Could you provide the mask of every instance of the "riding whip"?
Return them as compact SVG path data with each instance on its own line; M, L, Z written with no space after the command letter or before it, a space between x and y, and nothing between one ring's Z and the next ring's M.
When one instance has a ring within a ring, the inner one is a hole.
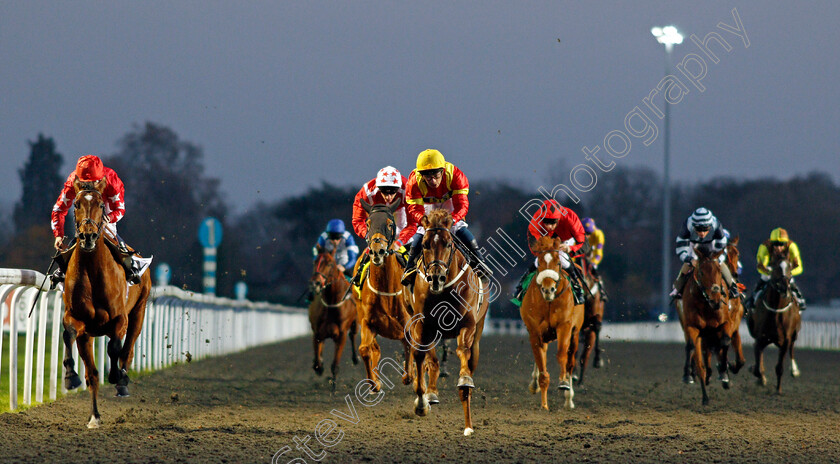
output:
M39 298L44 285L50 273L52 268L56 261L61 251L57 249L55 255L53 255L50 263L43 280L40 286L35 298L34 298L32 306L29 312L28 318L30 319Z

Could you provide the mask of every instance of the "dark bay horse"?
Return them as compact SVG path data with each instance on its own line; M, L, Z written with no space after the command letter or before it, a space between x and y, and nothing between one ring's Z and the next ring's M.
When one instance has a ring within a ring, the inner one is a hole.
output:
M308 282L313 295L313 299L308 308L310 324L313 331L313 339L314 355L313 368L318 375L322 375L324 369L322 358L324 343L327 338L332 339L335 344L335 354L331 369L330 382L334 391L336 387L336 380L339 369L339 364L347 339L350 338L351 346L352 360L354 364L358 363L354 342L354 338L357 330L355 304L348 291L350 284L338 268L334 257L335 249L328 251L319 247L312 276Z
M404 346L405 364L404 384L411 384L412 377L410 345L406 339L405 332L410 316L404 289L400 281L403 270L398 260L394 242L396 238L396 222L393 214L401 205L401 201L397 200L390 205L371 205L362 200L362 207L368 212L366 241L369 249L371 265L358 293L354 292L356 300L356 319L359 326L360 336L359 352L364 363L368 379L374 382L378 392L381 386L376 369L380 360L381 350L376 340L377 335L402 342Z
M738 373L745 363L740 333L740 325L744 312L742 301L739 299L730 299L729 327L736 327L731 336L731 344L735 352L735 364L729 364L730 370L734 373ZM737 246L740 238L736 236L734 239L730 240L725 249L725 264L729 269L733 276L738 275L739 252ZM694 346L693 342L689 340L686 333L686 343L685 350L686 356L684 365L683 382L687 384L693 384L696 376L693 366L692 359L692 355L694 351ZM721 377L722 384L724 388L728 388L730 383L728 373L724 372ZM682 324L682 312L678 311L680 314ZM742 284L738 286L743 290Z
M457 247L450 229L454 223L450 214L446 209L437 209L424 216L421 222L426 231L421 243L422 251L410 303L413 315L408 328L408 335L413 348L416 385L415 414L422 416L427 415L430 409L422 367L429 353L442 339L457 338L456 353L460 362L459 378L457 386L465 417L464 435L468 436L474 433L471 414L471 392L474 387L473 378L479 360L479 345L489 304L489 279L479 277L469 265L469 261Z
M578 386L583 386L586 366L590 355L594 349L595 355L593 361L593 367L598 368L603 367L604 362L601 356L604 350L600 348L600 333L602 325L604 312L604 303L601 298L600 281L594 274L592 264L587 260L583 260L583 267L584 281L588 289L584 306L584 323L579 335L583 342L583 350L581 350L577 380Z
M584 305L576 305L568 275L561 269L559 252L563 245L561 238L540 237L531 249L537 254L538 264L537 274L523 297L520 314L528 330L531 347L535 358L535 364L530 387L531 393L536 393L538 384L541 394L541 407L548 411L547 391L550 379L547 367L547 346L552 341L557 340L557 361L560 367L559 389L564 391L565 401L564 406L568 409L574 408L573 398L574 394L572 375L574 370L580 330L584 322Z
M754 351L756 364L750 369L762 386L766 384L764 373L763 350L771 343L779 347L779 355L775 370L777 378L776 391L781 395L781 384L784 368L783 364L786 353L789 353L791 360L791 372L793 377L798 377L800 373L794 357L794 347L801 325L801 317L798 303L791 289L791 271L793 267L789 257L789 243L780 250L772 250L769 263L771 277L764 293L756 300L755 307L748 318L747 323L750 334L755 338Z
M93 337L108 336L107 352L110 359L109 383L116 384L117 396L128 396L129 371L134 355L134 344L141 330L151 286L149 272L143 273L140 284L128 286L124 269L114 249L106 243L106 228L105 204L101 195L106 185L104 179L96 182L82 182L77 180L74 184L75 193L74 210L77 243L68 264L63 295L65 310L63 318L63 341L65 345L65 388L71 389L81 385L72 356L72 343L77 342L79 354L86 368L86 381L91 394L92 405L88 428L95 428L102 425L97 405L97 396L100 382L93 352Z
M730 300L727 286L723 277L718 259L726 250L722 250L709 255L698 249L699 258L684 289L682 299L677 301L677 308L686 340L693 346L692 360L693 368L699 378L702 392L702 404L707 405L709 401L707 389L711 375L711 353L717 354L719 376L724 388L729 388L728 372L731 368L734 374L741 366L730 366L727 361L728 349L733 336L737 332L742 310L739 302Z

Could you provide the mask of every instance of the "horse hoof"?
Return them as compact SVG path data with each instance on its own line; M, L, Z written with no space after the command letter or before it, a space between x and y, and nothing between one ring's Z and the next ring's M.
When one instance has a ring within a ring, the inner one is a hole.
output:
M420 403L420 398L415 398L415 414L422 417L428 415L431 408L428 402L424 397L423 400L423 404Z
M683 383L688 384L693 384L694 382L694 380L692 376L688 375L684 375L682 379Z
M323 365L319 364L314 364L313 367L314 370L318 376L321 376L323 374L324 370L324 369Z
M599 358L595 360L593 367L596 368L601 368L604 366L604 362L603 359Z
M703 398L702 401L702 405L706 406L707 405L709 404L709 398Z
M91 429L98 428L101 424L101 420L99 417L91 416L89 423L87 424L87 428Z
M569 382L570 381L564 380L562 381L561 381L559 387L558 385L558 390L563 391L567 391L571 390L571 386Z
M578 382L577 381L579 380L579 376L577 374L573 374L572 377L572 381Z
M470 436L474 433L474 429L467 427L464 431L464 436Z
M444 369L441 369L439 373L439 377L444 378L448 377L449 375L448 371Z
M536 380L532 380L532 381L529 385L529 392L532 394L536 394L539 390L538 384Z
M352 360L353 365L358 365L358 361L359 362L356 356L354 356L353 355Z
M438 397L437 394L433 393L429 393L425 395L424 395L426 399L430 405L439 404L440 402Z
M65 379L65 390L72 390L81 386L82 382L80 378L76 373L70 377Z
M473 379L469 376L461 376L459 379L457 386L459 388L475 388L474 386Z
M118 397L129 397L130 395L127 387L125 386L120 385L115 387L117 392L115 396Z
M408 385L412 383L413 381L413 377L407 376L403 376L402 381L402 382L404 385Z
M730 387L730 383L729 379L724 379L726 380L721 380L722 384L722 387L725 389L729 389Z

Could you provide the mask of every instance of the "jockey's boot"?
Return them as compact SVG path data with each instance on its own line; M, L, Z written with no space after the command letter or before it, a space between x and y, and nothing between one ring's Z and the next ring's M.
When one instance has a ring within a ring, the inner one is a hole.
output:
M402 277L401 282L404 285L409 285L414 282L414 278L415 278L417 261L421 252L422 248L419 238L411 247L405 270Z
M570 282L572 289L575 302L576 305L585 304L585 297L583 287L586 285L576 266L572 263L570 267L567 271L570 277Z
M532 262L527 271L521 276L514 292L513 297L510 301L517 306L521 306L522 301L524 297L525 291L528 289L523 288L524 284L528 277L530 275L536 271L537 267Z
M729 291L729 298L740 298L740 289L737 282L733 276L728 266L721 263L720 267L722 276L727 284Z
M122 264L126 272L126 279L130 284L135 285L141 282L138 265L134 262L133 257L134 251L129 250L125 242L117 235L120 252L122 255Z
M50 290L55 289L59 283L63 283L65 279L65 275L67 270L68 263L65 259L64 254L66 252L58 252L55 260L57 268L54 272L49 275L50 283Z
M481 255L477 241L471 232L465 227L463 227L454 233L460 242L468 248L468 254L469 264L477 274L479 278L486 276L488 277L493 275L493 273L485 263L480 259Z
M748 305L750 309L754 308L759 298L762 296L767 285L767 281L759 279L753 292L752 297L748 301Z
M601 301L605 303L609 301L609 298L607 293L604 288L604 285L603 280L599 275L598 279L600 292Z
M795 282L791 281L791 288L796 298L800 308L800 312L806 310L806 301L802 295L801 292Z
M682 292L690 274L691 267L689 263L684 263L677 278L673 284L673 288L669 296L671 297L671 301L677 300L682 298Z
M353 277L351 282L354 286L359 287L361 286L364 269L365 266L370 259L369 253L367 249L363 254L359 261L358 268L356 273Z

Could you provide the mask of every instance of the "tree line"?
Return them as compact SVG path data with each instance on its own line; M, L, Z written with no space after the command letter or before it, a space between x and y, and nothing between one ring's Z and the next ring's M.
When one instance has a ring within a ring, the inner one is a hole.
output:
M171 128L149 122L135 127L118 140L116 152L102 156L104 163L117 171L126 186L127 215L117 224L121 235L144 255L154 255L156 263L167 262L172 271L170 284L201 292L203 254L195 233L201 218L212 215L222 222L225 236L218 251L217 294L232 297L234 283L244 280L249 286L249 298L302 306L301 296L312 271L311 247L329 219L342 218L349 227L353 197L366 178L351 185L322 184L295 196L255 204L243 214L232 214L220 191L220 180L205 175L201 146L180 139ZM816 172L789 178L740 179L729 176L672 188L672 235L689 214L699 205L711 209L733 236L739 236L744 272L740 279L750 287L756 282L755 250L774 227L784 227L801 248L805 271L797 280L810 301L823 301L840 296L834 285L840 277L840 268L833 261L840 253L840 244L832 238L840 226L840 188L828 175ZM582 196L579 204L572 204L565 198L557 197L581 217L592 216L606 235L605 255L601 268L611 299L606 311L608 320L641 320L656 314L661 275L662 182L659 174L645 167L618 167L603 177L594 190ZM78 157L58 154L54 139L40 135L29 143L30 154L26 164L17 171L24 187L12 211L0 211L0 267L44 270L52 255L49 215L64 180ZM494 317L518 317L518 309L506 301L531 257L508 253L517 263L510 267L486 240L503 232L525 249L526 220L519 210L538 194L502 181L471 181L469 222L481 245L505 268L495 274L502 286L502 295L490 308ZM674 254L671 269L675 275L679 264ZM67 221L66 235L72 235L72 221ZM356 240L363 249L362 237Z

